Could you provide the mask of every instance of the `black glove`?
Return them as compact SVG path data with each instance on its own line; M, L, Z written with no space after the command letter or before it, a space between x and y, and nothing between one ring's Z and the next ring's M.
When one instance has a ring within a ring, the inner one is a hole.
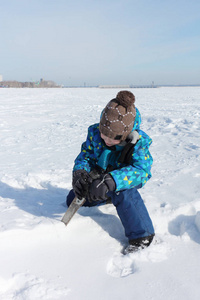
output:
M91 201L105 200L108 198L106 194L109 191L114 191L116 187L115 181L114 180L110 174L103 174L105 175L101 175L100 178L93 180L90 186L89 187L88 196L88 200Z
M72 184L75 195L80 199L85 198L88 192L88 187L90 180L91 182L90 177L87 171L81 169L73 172L73 177Z

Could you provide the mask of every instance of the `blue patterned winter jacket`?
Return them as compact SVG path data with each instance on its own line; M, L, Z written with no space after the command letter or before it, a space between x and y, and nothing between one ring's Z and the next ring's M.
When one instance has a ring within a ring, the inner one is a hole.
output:
M124 148L117 145L115 151L112 151L112 155L111 155L108 163L112 165L113 169L110 173L115 181L116 185L116 191L119 191L132 188L139 188L143 186L151 177L151 168L153 160L151 155L149 151L149 147L152 142L151 138L144 132L140 130L141 118L140 114L138 109L136 107L136 116L132 132L135 130L139 133L139 139L135 146L133 150L132 157L130 164L128 166L124 163L119 163L118 159L123 149ZM80 153L75 160L75 164L73 170L83 169L89 172L95 168L98 165L100 158L104 151L109 151L109 147L107 147L102 139L101 140L99 129L99 124L93 124L88 129L88 135L86 141L82 145Z

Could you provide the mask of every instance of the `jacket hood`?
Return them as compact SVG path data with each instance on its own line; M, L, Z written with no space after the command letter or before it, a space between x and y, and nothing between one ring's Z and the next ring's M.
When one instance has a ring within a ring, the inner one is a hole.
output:
M140 128L141 120L141 116L139 111L136 107L136 115L132 131L139 130Z

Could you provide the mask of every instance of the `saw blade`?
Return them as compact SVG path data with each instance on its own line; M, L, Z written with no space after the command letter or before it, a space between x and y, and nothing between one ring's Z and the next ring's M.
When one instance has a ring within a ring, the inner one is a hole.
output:
M76 197L74 199L68 208L61 221L62 222L66 225L70 222L71 219L80 207L84 204L86 200L85 198L81 199L81 200Z

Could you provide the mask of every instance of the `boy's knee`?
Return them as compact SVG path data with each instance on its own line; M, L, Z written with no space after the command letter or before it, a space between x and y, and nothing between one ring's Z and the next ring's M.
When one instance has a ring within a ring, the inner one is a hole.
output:
M132 203L132 201L138 199L136 198L140 197L140 195L136 188L131 188L133 189L129 189L118 192L113 192L112 197L111 196L113 204L116 206L119 204L123 203L121 202L127 203L131 201Z

